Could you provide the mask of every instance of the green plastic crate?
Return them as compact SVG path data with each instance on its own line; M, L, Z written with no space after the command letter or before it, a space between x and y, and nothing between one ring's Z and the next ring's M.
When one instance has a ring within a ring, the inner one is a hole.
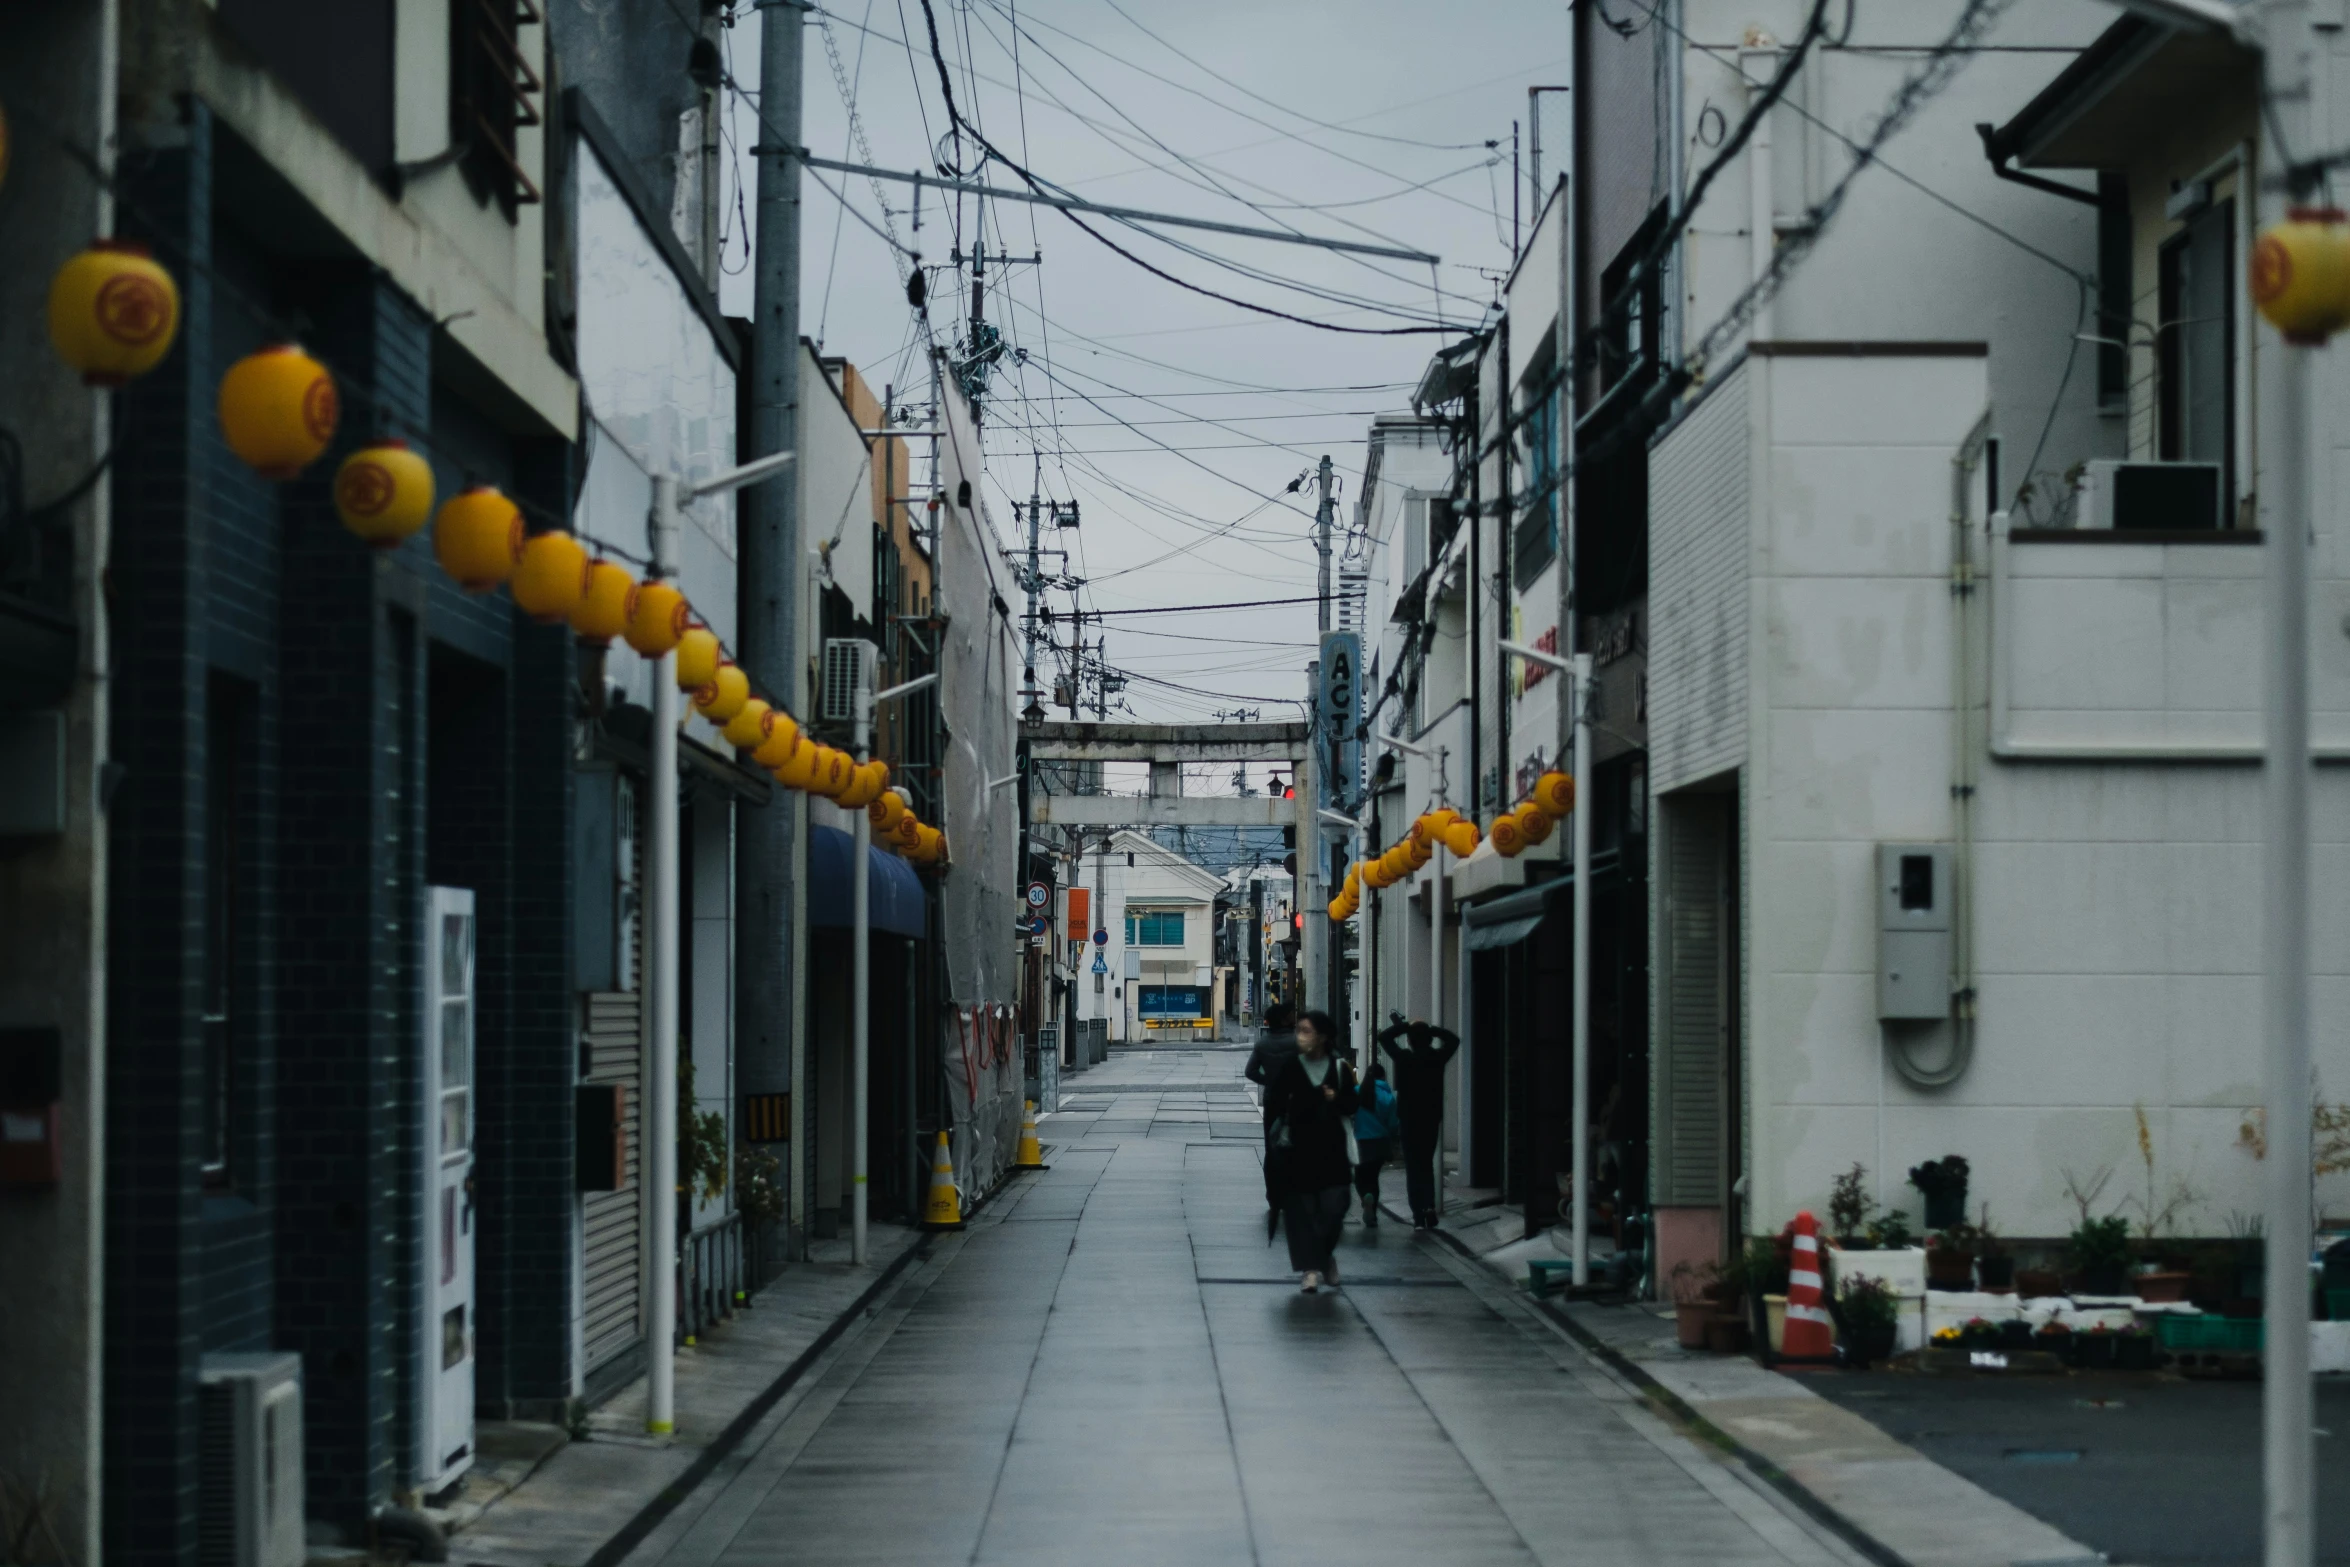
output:
M2166 1313L2156 1320L2156 1335L2161 1346L2167 1350L2227 1354L2249 1354L2262 1352L2265 1322L2257 1318L2230 1318L2210 1315L2192 1316Z

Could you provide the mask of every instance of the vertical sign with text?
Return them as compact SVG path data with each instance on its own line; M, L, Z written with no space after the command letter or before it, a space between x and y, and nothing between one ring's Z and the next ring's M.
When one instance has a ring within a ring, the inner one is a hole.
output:
M1332 630L1321 635L1316 717L1316 752L1321 771L1320 803L1329 808L1350 812L1358 804L1361 792L1360 766L1361 644L1358 632Z

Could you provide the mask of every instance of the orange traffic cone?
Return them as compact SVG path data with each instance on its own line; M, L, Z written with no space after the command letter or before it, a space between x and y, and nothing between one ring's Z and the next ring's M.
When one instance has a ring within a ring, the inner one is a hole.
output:
M1796 1217L1783 1342L1784 1360L1827 1362L1833 1360L1833 1334L1823 1297L1817 1223L1810 1211L1802 1211Z
M1023 1123L1014 1168L1024 1170L1041 1171L1050 1168L1044 1162L1036 1128L1034 1100L1027 1100L1025 1104Z
M955 1178L948 1132L942 1128L939 1132L932 1180L929 1191L924 1224L929 1230L959 1230L964 1226Z

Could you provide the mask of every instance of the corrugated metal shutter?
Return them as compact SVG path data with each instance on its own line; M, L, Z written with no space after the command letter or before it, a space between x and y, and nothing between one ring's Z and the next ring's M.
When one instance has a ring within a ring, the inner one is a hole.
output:
M1664 893L1661 911L1660 1015L1657 1028L1655 1200L1660 1205L1716 1205L1724 1201L1723 1138L1727 936L1726 903L1727 796L1703 795L1662 801Z
M641 1210L639 1191L642 1032L639 995L635 992L599 992L587 997L588 1082L622 1085L624 1168L622 1190L586 1194L583 1199L583 1335L586 1370L591 1371L636 1343L641 1334L639 1315L639 1270Z
M1647 679L1651 786L1659 794L1743 765L1745 748L1748 623L1747 596L1750 498L1748 413L1749 371L1743 364L1715 386L1651 454L1651 582Z

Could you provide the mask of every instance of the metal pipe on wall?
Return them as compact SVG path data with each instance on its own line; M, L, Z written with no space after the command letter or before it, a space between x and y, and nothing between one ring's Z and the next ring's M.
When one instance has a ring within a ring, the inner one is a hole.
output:
M646 1333L648 1358L646 1431L659 1436L673 1431L677 1261L676 1204L679 986L679 862L678 733L681 717L673 651L656 659L652 672L648 778L649 810L648 857L650 1082L644 1111L649 1152L643 1175L650 1189L647 1252L651 1272ZM678 518L678 485L674 477L654 477L650 576L658 580L674 576Z

